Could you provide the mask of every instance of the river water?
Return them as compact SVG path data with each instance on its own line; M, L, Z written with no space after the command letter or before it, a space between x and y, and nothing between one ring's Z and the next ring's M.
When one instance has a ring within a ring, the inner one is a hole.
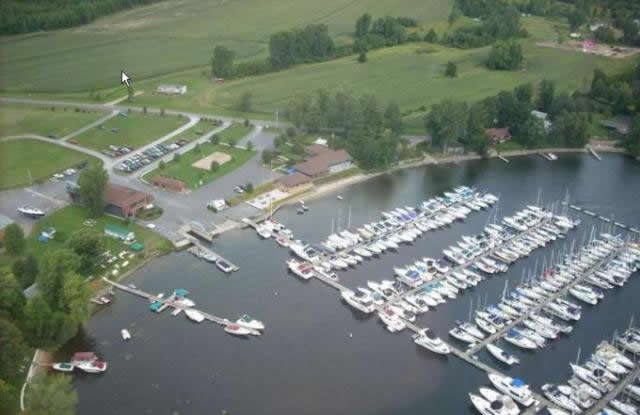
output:
M79 415L140 414L475 414L467 395L488 382L485 374L453 356L441 357L415 346L408 332L389 334L374 315L365 317L341 302L338 292L317 280L302 281L285 270L289 253L271 241L261 241L251 229L228 232L215 241L215 249L241 267L229 277L187 253L175 253L155 260L126 280L149 292L169 293L176 288L186 288L199 309L233 319L246 312L265 322L267 330L260 338L239 339L225 333L221 327L208 322L194 324L181 315L153 314L144 300L119 291L113 304L95 315L73 345L75 351L94 350L109 363L109 370L103 375L76 374L74 384L80 395ZM553 163L536 156L515 158L508 164L498 160L464 162L457 165L421 167L392 173L340 190L342 202L333 194L308 202L311 209L304 215L297 215L294 207L283 208L276 216L301 239L320 243L329 233L332 224L347 226L349 205L353 227L378 218L381 211L400 206L412 205L457 185L469 185L501 195L498 216L508 215L536 200L548 203L563 198L568 189L573 203L632 226L640 225L640 163L617 155L605 155L600 162L586 155L562 155ZM552 342L544 349L528 354L503 346L519 355L522 365L504 371L519 376L536 388L547 382L561 382L569 378L569 361L574 360L580 347L585 358L601 340L626 327L633 312L638 320L640 280L637 275L624 288L611 291L597 307L584 306L583 316L571 335ZM440 336L455 343L447 334L455 320L467 318L471 302L497 301L507 279L516 285L524 272L542 266L543 259L575 239L579 245L594 226L600 231L604 223L581 214L583 223L563 241L559 240L513 265L507 273L494 277L417 319L417 325L431 328ZM367 280L392 279L392 266L403 265L423 256L435 256L463 235L479 232L492 212L482 211L441 231L429 233L412 244L340 274L342 283L352 288L365 285ZM125 344L120 335L121 328L128 328L134 338ZM481 360L497 365L485 351L478 354Z

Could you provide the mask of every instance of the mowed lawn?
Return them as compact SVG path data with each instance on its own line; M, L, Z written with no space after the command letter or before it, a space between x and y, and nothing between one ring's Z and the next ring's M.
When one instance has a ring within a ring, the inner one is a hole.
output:
M5 37L0 40L2 59L0 63L0 89L8 91L57 92L87 91L118 86L120 70L125 69L132 77L134 84L142 79L208 64L215 44L224 45L234 50L239 58L262 55L267 51L269 38L272 33L314 23L327 23L331 36L342 37L353 32L356 18L367 11L375 17L387 15L414 17L429 27L446 22L453 0L323 0L231 0L221 1L199 0L168 0L101 18L88 25L57 31Z
M95 121L107 113L101 112L77 112L70 109L65 111L60 108L55 108L55 112L48 108L38 107L23 105L18 106L8 105L0 105L0 137L31 134L59 138L69 134Z
M29 172L33 182L40 181L49 177L56 173L85 161L97 164L102 162L91 156L73 150L37 140L26 139L0 141L0 189L29 185Z
M91 129L78 136L74 137L73 141L78 144L91 149L100 150L108 149L109 145L114 145L119 147L126 146L132 148L138 148L165 135L174 130L187 123L188 119L171 116L163 116L152 114L144 114L132 112L127 115L119 115L108 120L99 126Z

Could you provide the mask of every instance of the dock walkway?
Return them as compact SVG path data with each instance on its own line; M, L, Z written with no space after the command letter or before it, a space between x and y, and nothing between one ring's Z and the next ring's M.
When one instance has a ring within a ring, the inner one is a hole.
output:
M566 286L546 299L531 310L496 332L496 333L487 337L483 340L477 343L465 353L471 355L476 353L490 343L500 338L509 330L527 318L532 314L536 313L544 307L558 298L565 296L571 288L583 281L594 273L598 271L602 266L608 262L623 249L625 245L623 245L606 257L602 259L576 279L572 281Z
M576 211L595 218L599 219L603 221L614 225L622 229L630 231L637 234L640 234L640 229L635 228L631 226L616 221L612 218L608 218L603 215L600 215L596 213L582 208L573 204L568 207Z
M239 270L239 267L218 253L200 243L196 238L190 237L189 239L195 248L210 255L215 256L216 260L220 260L224 261L230 265L232 269L232 272Z
M403 299L407 296L412 295L422 290L425 285L439 282L446 279L455 272L461 271L467 268L478 260L483 255L488 256L492 256L494 252L514 242L550 222L552 218L546 218L534 227L520 233L498 245L481 255L473 258L464 264L453 267L446 273L441 276L423 284L415 288L405 292L398 296L394 297L378 307L378 311Z
M605 407L611 400L616 398L620 393L624 391L625 387L629 384L640 375L640 365L636 365L636 368L628 374L626 378L622 380L607 394L600 400L591 408L583 413L586 415L595 415L605 408Z
M229 319L217 316L189 307L180 304L175 302L175 294L168 298L161 298L138 289L123 285L103 277L103 281L104 281L112 286L121 290L149 300L153 302L159 302L163 303L162 311L168 307L171 307L183 310L183 311L189 309L197 311L203 315L207 320L225 326L231 322Z
M599 156L599 155L591 145L587 145L586 147L590 154L599 161L601 161L601 156Z

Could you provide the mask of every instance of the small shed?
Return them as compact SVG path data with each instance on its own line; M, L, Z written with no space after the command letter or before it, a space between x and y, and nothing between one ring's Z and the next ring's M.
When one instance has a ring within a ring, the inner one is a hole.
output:
M186 185L183 181L176 179L171 178L164 176L157 176L152 179L152 185L162 188L178 192L184 192L186 189Z
M130 249L135 252L139 252L143 250L144 249L144 245L140 242L136 242L130 245Z

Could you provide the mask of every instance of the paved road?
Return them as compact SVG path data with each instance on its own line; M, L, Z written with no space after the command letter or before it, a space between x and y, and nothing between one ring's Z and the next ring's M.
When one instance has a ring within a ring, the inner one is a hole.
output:
M241 122L245 120L206 114L169 110L165 110L166 115L189 117L189 122L183 126L121 158L113 159L99 152L76 145L67 141L55 140L35 135L16 136L8 139L18 139L31 138L47 142L85 153L101 159L109 172L111 182L153 194L156 204L164 208L165 212L155 223L158 231L171 239L177 238L177 230L186 223L195 220L208 227L218 224L229 218L236 219L259 212L250 206L243 204L216 214L207 210L206 205L210 200L221 198L227 199L234 195L233 187L250 182L256 186L280 176L261 165L261 151L273 147L274 133L265 132L263 128L271 122L260 120L251 121L256 127L252 133L240 140L238 145L243 146L250 140L254 144L257 154L240 168L201 188L186 194L178 194L149 186L141 181L140 177L158 165L159 160L130 175L114 174L112 169L125 158L144 151L155 145L180 134L193 126L203 118L213 118L223 120L223 126L214 129L179 151L184 152L194 147L196 142L204 142L214 134L228 127L234 122ZM17 220L22 224L24 218L17 217L15 208L28 202L47 211L61 206L59 202L55 204L47 198L60 201L67 200L63 185L54 189L46 186L38 191L39 196L28 192L32 188L15 190L8 203L0 203L0 211ZM111 104L99 104L79 103L51 100L40 100L0 97L0 102L54 106L61 106L94 110L111 111L108 116L71 134L77 135L95 126L119 112L128 110L142 112L144 108L132 106L120 106ZM148 113L160 113L160 109L146 108ZM162 158L167 160L174 156L170 154ZM286 127L287 123L280 123Z
M75 131L68 135L61 138L60 141L67 141L72 138L81 134L95 127L116 116L120 111L118 110L115 110L96 121L90 124Z

